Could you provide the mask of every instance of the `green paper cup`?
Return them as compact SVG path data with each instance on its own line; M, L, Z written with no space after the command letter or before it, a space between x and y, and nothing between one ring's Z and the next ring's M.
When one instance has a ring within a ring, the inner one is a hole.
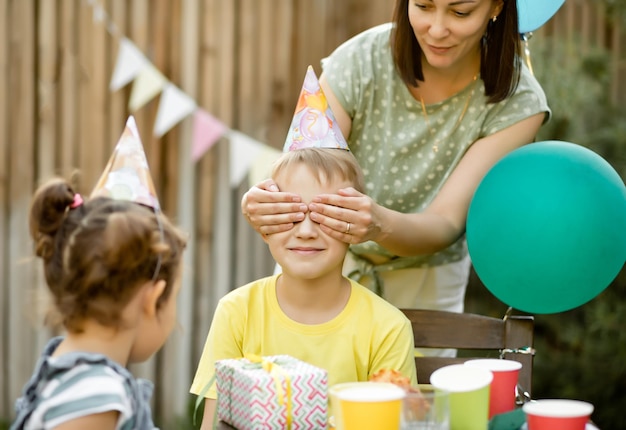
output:
M430 381L435 388L449 393L450 425L450 430L486 430L488 426L490 385L493 379L492 372L484 368L468 366L461 364L456 364L437 369L431 376Z

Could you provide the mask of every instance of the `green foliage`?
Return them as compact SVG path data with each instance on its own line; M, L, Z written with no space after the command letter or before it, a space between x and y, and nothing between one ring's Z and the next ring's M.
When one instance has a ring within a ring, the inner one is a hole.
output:
M603 430L626 429L626 414L623 409L626 401L626 269L622 268L621 272L608 288L593 300L571 311L547 315L535 315L535 347L537 351L534 364L533 398L566 398L587 400L596 406L591 419ZM611 106L609 54L605 51L597 50L581 53L579 44L567 45L553 39L532 38L530 44L534 72L545 91L553 114L551 121L542 127L536 140L561 140L579 144L589 148L607 160L622 177L626 177L626 111L625 106ZM466 310L499 317L504 315L507 307L491 295L474 274L468 288ZM626 4L621 0L608 3L617 16L626 12Z
M552 119L541 128L536 140L561 140L580 144L594 151L607 160L622 177L626 177L626 109L622 106L612 106L610 99L610 86L609 53L603 50L593 50L583 55L578 51L580 44L564 44L552 39L531 40L531 47L533 66L537 77L545 90L552 113Z
M195 413L196 417L195 424L193 418L196 407L196 401L197 397L189 393L187 403L187 412L182 416L175 417L173 421L164 425L159 425L160 428L166 429L189 430L195 430L200 428L202 417L204 410L204 402L201 403L198 409Z

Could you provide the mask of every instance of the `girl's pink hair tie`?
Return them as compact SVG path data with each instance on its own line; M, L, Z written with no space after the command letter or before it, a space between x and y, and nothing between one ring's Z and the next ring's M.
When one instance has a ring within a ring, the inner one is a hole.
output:
M84 203L84 201L82 197L79 193L75 193L74 196L73 202L69 205L70 209L74 209L80 206Z

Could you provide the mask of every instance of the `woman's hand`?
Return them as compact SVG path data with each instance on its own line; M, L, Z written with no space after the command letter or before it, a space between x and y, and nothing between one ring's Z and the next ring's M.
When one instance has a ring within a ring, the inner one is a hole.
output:
M292 228L295 222L299 222L303 220L308 209L306 205L302 203L301 197L297 194L280 192L277 186L273 180L269 179L254 186L242 196L241 206L242 212L251 226L260 234L265 235L286 231Z
M309 205L310 219L319 224L322 231L334 238L348 243L355 244L371 240L377 241L382 240L384 236L382 216L385 209L377 204L369 197L351 188L340 189L337 194L325 194L316 196Z

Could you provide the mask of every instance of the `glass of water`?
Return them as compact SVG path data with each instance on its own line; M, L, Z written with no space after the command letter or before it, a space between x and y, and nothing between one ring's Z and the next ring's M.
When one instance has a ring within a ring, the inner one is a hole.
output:
M449 430L449 394L444 391L436 389L431 384L420 384L409 392L403 402L402 421L401 430Z

